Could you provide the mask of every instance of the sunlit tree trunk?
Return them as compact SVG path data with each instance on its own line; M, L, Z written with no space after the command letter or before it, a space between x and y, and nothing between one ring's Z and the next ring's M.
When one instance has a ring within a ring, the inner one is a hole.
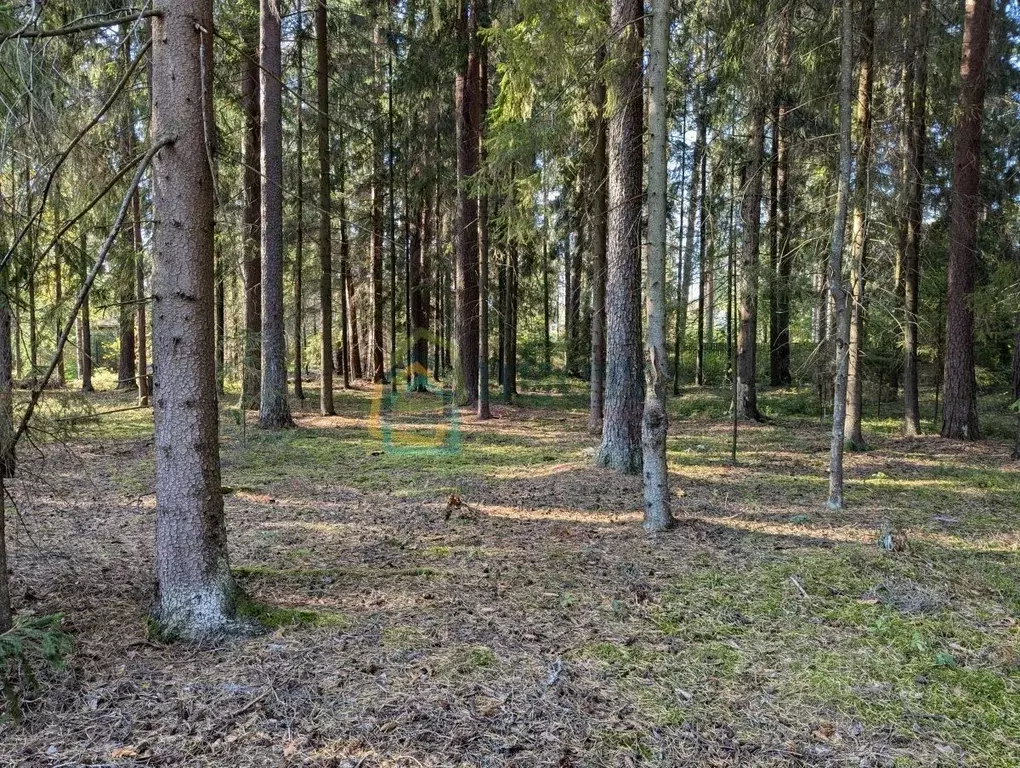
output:
M902 259L904 356L903 383L904 411L903 433L907 436L920 435L920 418L918 368L919 263L922 226L923 185L927 134L927 72L929 21L931 6L930 0L921 0L915 16L911 15L912 27L907 34L916 36L907 65L911 69L910 88L904 95L904 101L910 100L905 170L906 179L905 224L903 235Z
M853 0L842 0L841 19L841 59L839 105L839 167L836 210L830 246L828 274L830 292L835 302L836 322L834 330L835 352L835 370L833 388L833 417L830 447L830 474L828 508L835 510L843 509L843 467L850 322L848 289L843 280L843 255L848 214L850 180L853 160L851 152L851 123L853 83L853 9Z
M666 288L667 186L667 110L666 81L667 77L670 15L670 0L653 0L649 73L650 87L649 110L648 211L649 241L646 282L648 329L645 366L646 382L642 430L644 497L645 503L644 528L650 531L662 531L672 526L666 447L668 420L666 408L667 370L665 326L666 322Z
M212 0L156 0L153 7L161 14L153 20L152 136L177 138L156 156L153 167L154 244L153 323L156 489L156 596L153 615L167 635L193 639L218 634L234 629L236 587L229 568L221 488L213 322L213 183L203 139L212 119L211 102L202 95L211 92L212 71L202 65L201 50L212 43Z
M602 442L596 455L596 464L632 474L640 473L642 464L641 438L644 391L641 308L641 225L644 127L642 58L643 54L643 3L639 0L612 0L609 27L613 31L608 58L614 62L608 84L608 103L615 106L608 123L608 235L606 309L607 331L605 398Z
M283 260L283 165L281 20L280 0L260 0L260 77L261 99L261 161L263 176L261 213L262 227L262 366L259 426L265 429L277 429L293 425L287 395L287 372L284 327Z
M261 155L260 80L256 33L249 31L247 43L242 56L241 105L244 116L244 133L242 150L243 178L243 219L242 238L244 293L244 341L240 406L242 410L257 410L260 402L262 340L261 296L262 292L261 239Z
M977 406L974 353L974 317L973 298L977 264L976 253L978 221L981 205L980 188L980 162L987 59L991 18L991 0L966 0L961 61L961 79L956 122L950 224L943 420L940 434L945 438L975 440L981 438Z
M317 58L316 65L317 99L318 103L317 128L319 171L319 219L318 248L320 272L320 355L321 377L320 408L322 415L335 415L333 387L333 317L332 305L333 277L331 240L332 236L332 189L330 173L329 96L329 62L327 6L325 0L318 0L315 11L315 27Z
M606 358L606 307L608 183L606 105L606 89L604 81L599 76L593 89L592 104L594 115L591 125L594 138L592 174L591 211L592 288L591 363L588 431L596 436L602 434L604 405ZM596 70L600 71L605 59L605 49L601 46L596 53Z
M856 128L858 141L850 251L850 304L851 320L849 342L846 430L850 446L857 450L863 450L866 446L862 431L863 389L863 356L866 265L869 233L870 180L873 149L872 126L872 107L874 35L875 31L874 0L864 0L859 13L861 27L858 72L858 88L856 104Z

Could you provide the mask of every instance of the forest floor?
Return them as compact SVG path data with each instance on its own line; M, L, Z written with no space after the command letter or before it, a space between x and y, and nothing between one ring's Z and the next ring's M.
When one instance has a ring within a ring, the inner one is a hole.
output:
M123 411L80 424L80 433L23 452L22 478L11 483L20 514L11 555L15 601L19 611L62 612L76 643L65 670L46 671L21 726L0 725L0 764L7 766L380 766L804 766L1017 765L1020 741L1020 475L1003 438L965 445L928 437L901 440L894 414L866 422L871 451L848 454L847 511L825 511L828 438L803 390L764 394L769 424L740 427L739 465L730 466L725 390L693 391L674 401L669 453L678 528L653 538L641 530L641 479L593 469L583 389L577 384L530 389L513 408L497 405L491 423L440 406L438 396L402 395L387 407L370 388L338 394L338 417L320 418L308 399L293 431L263 434L224 408L222 454L232 565L268 633L205 647L162 644L147 633L146 608L152 591L154 494L150 411ZM906 532L907 551L886 553L874 545L886 520ZM89 400L100 413L131 405L128 394L100 393Z

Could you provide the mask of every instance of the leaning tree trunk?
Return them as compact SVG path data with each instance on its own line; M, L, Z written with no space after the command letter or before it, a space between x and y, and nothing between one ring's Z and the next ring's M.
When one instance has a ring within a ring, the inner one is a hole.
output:
M293 425L287 397L287 373L284 328L283 255L283 166L281 22L279 0L260 0L260 76L261 98L261 158L263 175L261 214L262 226L262 316L263 320L261 394L259 416L259 426L265 429L278 429Z
M592 292L591 347L591 362L588 430L592 435L601 435L603 427L606 357L606 303L608 186L607 169L607 129L605 116L606 100L606 86L600 75L593 90L592 104L594 113L592 128L595 141L593 155L591 204ZM601 71L605 56L605 49L601 46L596 53L596 71ZM513 283L516 290L516 275Z
M320 354L321 376L320 411L326 416L335 414L333 387L333 323L332 302L333 278L331 241L332 233L331 225L332 195L330 168L329 103L329 62L327 6L325 0L318 0L315 13L315 26L317 57L316 67L318 111L317 124L319 171L319 219L318 246L320 269L320 331L321 337Z
M845 429L851 448L862 451L866 446L862 431L863 389L864 372L862 351L864 338L865 271L868 246L869 210L871 191L870 175L873 150L872 127L872 108L874 35L875 31L874 0L864 0L860 13L861 26L856 113L858 141L850 254L851 318L849 341L847 409Z
M156 0L153 32L152 137L174 136L175 142L158 153L152 171L154 216L153 338L156 487L156 599L153 616L166 634L191 639L223 633L234 627L236 589L229 567L220 474L213 316L213 184L203 138L212 120L210 99L212 72L201 63L202 46L212 46L212 0Z
M241 103L245 124L242 152L243 176L243 224L242 239L244 283L244 332L240 407L243 411L258 410L260 399L262 339L261 295L262 291L261 242L261 157L260 82L257 43L251 39L246 46L242 58Z
M641 434L644 381L641 321L641 242L642 172L644 126L642 57L643 49L643 0L612 0L610 27L614 32L608 58L615 63L608 84L608 103L616 105L608 126L608 235L606 308L607 333L605 397L602 441L596 456L596 464L636 475L642 468Z
M916 34L916 41L912 46L912 55L906 65L912 68L911 87L904 95L904 101L910 100L908 135L906 154L906 218L903 239L902 271L904 312L904 362L903 381L904 415L903 433L907 436L920 435L920 418L918 368L919 261L922 225L923 188L927 127L927 70L930 0L921 0L913 28L908 34Z
M666 277L665 273L667 226L667 108L666 85L668 62L670 0L653 0L652 34L649 69L650 91L649 97L648 232L649 245L646 278L648 329L645 366L646 384L642 430L645 511L644 526L647 531L660 531L670 528L673 522L670 501L666 447L668 420L666 405L667 376L666 339Z
M843 466L846 402L848 379L848 355L850 319L847 288L843 280L843 254L848 213L849 187L853 161L851 151L851 123L853 80L853 43L852 8L853 0L842 0L840 95L839 93L839 169L836 210L830 246L828 273L830 291L836 306L835 351L835 362L832 433L830 445L830 475L828 507L834 510L843 509Z
M980 190L980 161L987 58L991 17L991 0L966 0L961 65L961 81L955 138L949 246L945 374L942 437L956 439L975 440L980 438L974 358L974 321L973 298L976 268L977 228L981 205Z

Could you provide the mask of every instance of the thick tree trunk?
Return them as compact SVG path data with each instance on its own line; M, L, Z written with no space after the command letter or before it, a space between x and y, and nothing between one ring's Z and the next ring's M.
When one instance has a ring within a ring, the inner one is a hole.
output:
M261 99L261 165L264 177L261 206L262 234L262 365L259 427L266 429L278 429L293 425L287 397L286 351L284 329L283 252L283 166L281 21L279 0L260 0L260 77Z
M479 69L476 18L475 12L468 13L462 5L461 40L465 50L465 57L456 77L455 86L455 108L457 147L457 211L454 237L456 257L457 283L456 331L461 383L464 389L457 394L465 405L475 406L478 400L479 300L479 272L478 215L477 198L469 188L469 181L478 172L480 123L479 102Z
M319 220L318 247L320 271L320 354L321 376L320 410L323 415L335 415L333 387L333 320L332 303L333 279L331 238L332 234L332 193L330 173L329 100L329 64L327 7L325 0L318 0L315 12L315 26L317 57L316 72L318 109L317 126L319 173Z
M748 140L744 174L744 195L741 210L744 237L740 260L738 296L739 327L737 337L737 417L758 422L761 418L758 408L756 383L759 267L759 255L764 144L765 104L761 93L754 93L752 97L750 133ZM761 71L760 53L756 53L752 68L757 72Z
M610 27L614 34L609 57L615 64L608 85L608 103L617 105L608 124L608 240L606 305L607 327L606 374L603 437L596 456L596 464L636 475L642 468L641 434L644 387L641 317L641 245L642 171L644 127L642 58L643 46L643 3L639 0L612 0Z
M673 523L671 509L666 452L668 421L666 406L667 374L666 327L666 307L667 167L667 106L666 85L668 62L670 0L653 0L652 35L650 57L648 196L649 243L646 276L648 331L645 366L646 382L642 434L645 512L643 525L647 531L660 531L670 528Z
M606 310L608 182L606 104L606 85L600 76L594 88L592 97L594 116L591 126L595 141L593 156L591 204L592 298L590 395L589 404L588 431L594 435L601 435L603 427L606 360ZM607 51L600 46L596 56L596 71L601 71Z
M980 161L987 58L991 17L991 0L966 0L961 63L961 83L955 130L948 275L946 351L942 437L954 439L975 440L981 438L977 406L974 353L974 319L973 298L977 260L977 229L981 205L980 188Z
M228 563L218 448L218 413L215 380L213 305L213 184L203 139L211 119L211 102L202 95L211 93L212 72L201 64L201 47L211 45L212 13L212 0L156 0L153 36L152 136L176 136L175 142L155 156L153 171L154 235L153 324L156 484L156 600L153 615L166 634L193 640L235 629L235 586Z
M931 4L930 0L921 0L913 28L908 34L916 35L916 42L912 44L912 55L907 66L912 69L909 92L905 92L904 100L910 100L906 168L907 177L902 257L902 271L904 314L904 358L903 381L904 413L903 433L907 436L920 435L920 416L918 370L918 328L920 257L924 173L927 130L927 71L929 23Z
M864 376L862 351L864 339L866 261L868 248L869 210L871 191L870 177L873 149L872 126L872 107L874 40L875 27L874 0L864 0L859 13L861 27L858 72L858 88L856 104L856 127L858 138L850 254L851 320L849 341L847 411L845 428L851 448L862 451L866 446L862 431L863 389Z
M241 104L245 120L245 128L242 151L244 204L242 240L244 283L244 333L240 409L245 410L257 410L260 402L262 336L261 294L262 290L261 241L261 158L260 75L257 43L251 38L246 46L242 59Z
M839 168L836 210L829 255L829 285L836 309L835 346L835 362L832 433L830 445L830 475L828 508L835 510L843 509L843 464L846 404L848 381L850 318L847 287L843 281L843 254L848 213L849 190L852 167L851 138L851 123L853 82L853 9L853 0L842 0L841 22L841 67L839 105Z

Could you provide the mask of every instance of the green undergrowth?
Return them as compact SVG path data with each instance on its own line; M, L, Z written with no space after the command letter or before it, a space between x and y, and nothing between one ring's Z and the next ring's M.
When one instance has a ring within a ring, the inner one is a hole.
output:
M1015 556L994 561L929 550L907 557L847 544L832 550L803 550L797 554L762 554L749 564L720 561L708 556L672 585L647 619L641 642L593 642L579 654L599 664L623 694L637 702L647 719L661 727L729 722L748 740L767 740L772 729L783 723L802 722L810 729L827 723L847 737L857 727L894 730L898 740L918 745L920 765L934 754L954 754L970 765L1011 765L1020 746L1020 640L1014 622L1020 594L1020 565Z

